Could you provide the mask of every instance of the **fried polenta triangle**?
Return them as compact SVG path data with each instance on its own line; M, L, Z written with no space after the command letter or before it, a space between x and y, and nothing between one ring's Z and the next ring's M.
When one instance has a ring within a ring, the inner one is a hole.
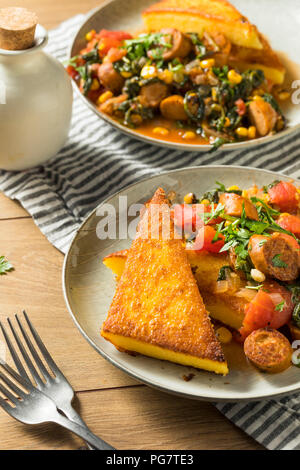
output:
M219 342L216 337L193 275L181 240L176 235L173 223L170 219L170 207L163 190L159 188L147 205L139 224L136 236L128 253L123 272L117 285L116 291L106 319L102 327L101 335L112 343L121 351L135 352L148 356L218 373L224 375L228 373L228 368ZM165 239L166 229L170 229L170 236Z
M198 33L201 38L205 32L213 36L221 32L232 44L232 49L228 65L239 67L241 71L248 69L260 68L264 71L266 78L270 79L274 84L279 84L283 83L285 75L285 69L282 65L276 54L271 48L268 42L253 24L232 5L227 0L164 0L152 5L147 9L142 14L145 25L148 31L157 31L163 28L174 28L184 32L193 32Z

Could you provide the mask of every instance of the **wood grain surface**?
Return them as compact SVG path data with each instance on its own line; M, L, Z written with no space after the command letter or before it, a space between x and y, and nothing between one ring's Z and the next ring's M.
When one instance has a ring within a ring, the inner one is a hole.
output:
M211 404L189 400L167 395L139 384L101 358L83 338L71 320L64 303L61 286L61 271L64 257L44 237L26 212L16 201L11 201L0 193L0 254L5 254L14 265L15 270L0 279L0 295L1 301L0 320L5 322L7 317L20 312L25 308L56 361L70 381L77 393L75 405L93 431L118 449L258 449L262 447L222 416ZM55 425L25 426L13 420L0 409L0 449L77 449L84 444L81 440ZM58 3L51 0L19 0L18 5L29 8L38 14L40 23L50 29L74 14L86 12L100 4L102 0L62 0ZM11 5L11 1L0 0L0 8Z

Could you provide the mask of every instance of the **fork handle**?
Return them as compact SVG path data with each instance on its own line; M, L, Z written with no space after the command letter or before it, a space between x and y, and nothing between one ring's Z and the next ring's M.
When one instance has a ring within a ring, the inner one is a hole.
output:
M71 421L67 418L58 413L52 420L54 422L69 430L77 435L82 438L97 450L114 450L114 448L110 446L105 442L99 438L94 434L92 432L82 421L83 425L80 425L73 421Z
M70 405L64 402L64 406L61 409L68 419L86 428L88 427L81 417L73 407L71 403ZM102 441L103 443L103 450L112 450L113 448L108 444L104 441ZM89 449L92 450L96 450L94 449L88 444Z

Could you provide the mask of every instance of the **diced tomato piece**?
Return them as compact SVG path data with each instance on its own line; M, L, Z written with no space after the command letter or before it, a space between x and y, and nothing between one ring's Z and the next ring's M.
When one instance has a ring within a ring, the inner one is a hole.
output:
M106 56L108 52L111 48L117 48L121 46L122 42L119 40L115 38L111 37L105 37L101 39L98 46L99 55L102 57Z
M190 232L195 231L199 228L203 226L203 221L201 217L197 214L196 207L198 205L180 204L176 204L171 212L174 222L175 226L180 227L183 232Z
M234 102L237 108L237 112L239 116L241 116L245 115L246 111L246 105L244 101L240 98Z
M75 68L71 65L68 65L66 69L67 73L69 74L72 79L76 79L78 76L79 75Z
M104 29L102 29L97 35L99 39L104 38L111 38L116 39L120 41L127 39L132 39L132 35L127 32L123 31L111 31Z
M283 212L294 212L297 210L299 201L298 196L297 188L293 184L289 182L280 181L280 182L276 184L268 190L269 200L271 204L275 205Z
M277 283L272 281L273 282L265 282L263 288L260 289L254 298L245 308L245 315L242 328L239 330L244 340L252 331L261 328L267 327L277 329L284 325L290 321L293 309L293 304L291 298L291 293L285 288Z
M214 239L217 233L213 227L209 225L204 225L199 231L194 243L193 250L198 251L207 251L213 253L218 253L225 244L225 238L222 234L218 234L218 238L215 242Z
M300 238L300 217L286 213L282 213L277 221L278 225L284 229L287 230L296 235L297 238Z

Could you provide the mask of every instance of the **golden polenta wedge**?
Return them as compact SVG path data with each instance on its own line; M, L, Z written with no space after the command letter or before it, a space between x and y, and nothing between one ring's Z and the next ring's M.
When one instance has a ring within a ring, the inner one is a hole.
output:
M241 328L245 314L244 309L249 300L236 296L233 292L215 293L216 282L221 268L230 264L227 254L222 255L205 252L196 253L194 250L186 250L187 257L205 305L208 312L211 317L237 330ZM107 256L103 259L103 263L115 273L118 279L123 271L129 250L123 250L118 252L112 253ZM241 281L241 288L247 283Z
M139 353L156 358L211 371L224 375L228 373L228 368L219 342L216 337L193 275L181 240L176 237L173 223L170 219L170 210L168 202L162 189L158 189L141 217L136 236L129 251L107 318L103 324L101 333L104 338L112 342L119 350ZM167 224L170 228L170 236L166 238L162 236Z
M156 31L166 27L178 29L183 32L197 32L201 37L204 31L216 33L221 32L234 44L245 47L257 49L262 49L262 45L257 28L253 25L235 8L227 0L165 0L154 4L144 11L142 15L145 25L149 31Z
M266 78L270 80L275 84L282 84L285 77L285 69L281 63L277 55L271 48L267 40L249 20L238 11L235 7L225 0L163 0L149 7L142 15L145 26L148 31L157 31L163 28L174 28L184 32L196 32L202 37L204 31L213 36L221 32L231 43L232 48L228 63L231 67L236 67L242 71L249 69L260 69L264 71Z

